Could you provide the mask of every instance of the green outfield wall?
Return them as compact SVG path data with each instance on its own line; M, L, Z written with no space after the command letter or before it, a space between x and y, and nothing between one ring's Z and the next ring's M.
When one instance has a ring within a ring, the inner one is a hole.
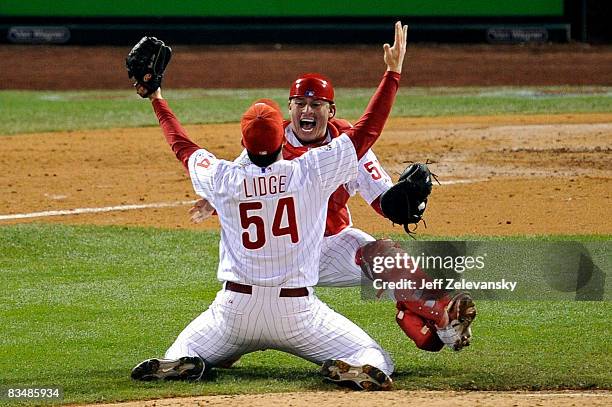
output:
M212 1L208 0L178 0L174 1L156 0L0 0L0 16L9 17L129 17L145 16L170 17L188 16L193 17L374 17L397 16L420 17L481 17L562 16L564 12L564 0L335 0L313 0L303 1L269 0L265 1L241 0Z

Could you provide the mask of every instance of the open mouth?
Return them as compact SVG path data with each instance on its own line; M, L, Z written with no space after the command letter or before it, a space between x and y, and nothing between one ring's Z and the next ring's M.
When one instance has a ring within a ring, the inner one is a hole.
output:
M316 121L312 118L304 118L300 120L300 127L302 131L309 132L313 130L314 129L316 125Z

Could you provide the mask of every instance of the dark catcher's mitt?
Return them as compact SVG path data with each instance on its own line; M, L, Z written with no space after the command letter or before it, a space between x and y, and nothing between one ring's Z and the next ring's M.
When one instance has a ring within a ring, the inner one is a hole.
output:
M407 167L401 175L397 183L381 195L380 203L383 214L394 223L403 225L406 232L410 234L409 224L416 224L421 220L426 207L428 197L432 189L432 175L426 164L415 163Z
M172 52L171 48L165 45L164 42L154 37L143 37L132 49L129 53L126 59L126 65L128 72L129 78L134 78L136 83L144 87L148 92L141 95L144 99L159 88L163 78L163 74L171 58Z

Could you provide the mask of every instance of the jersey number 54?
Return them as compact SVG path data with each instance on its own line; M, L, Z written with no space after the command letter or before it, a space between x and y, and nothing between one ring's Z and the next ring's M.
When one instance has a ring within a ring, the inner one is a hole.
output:
M239 204L240 220L242 228L245 230L242 234L242 243L245 248L252 250L261 249L266 243L266 227L264 218L255 213L249 214L249 212L258 211L264 207L262 201L252 201L250 202L244 202ZM278 200L272 225L271 231L273 236L278 237L285 235L289 235L292 243L297 243L299 240L295 209L295 205L293 197L285 197ZM251 224L255 226L254 241L248 230ZM282 226L284 218L286 221L286 226Z

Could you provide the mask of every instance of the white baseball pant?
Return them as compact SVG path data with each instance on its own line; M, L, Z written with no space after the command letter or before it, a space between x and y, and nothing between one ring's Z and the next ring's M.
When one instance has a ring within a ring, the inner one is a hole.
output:
M362 271L360 267L355 261L356 252L360 247L369 242L375 241L374 238L361 230L349 227L337 234L323 239L319 269L319 280L316 286L343 287L360 286L362 277Z
M259 350L272 349L283 351L303 358L319 365L328 359L339 359L356 366L368 364L376 367L389 375L393 372L394 367L390 356L366 333L353 322L331 309L314 295L311 288L307 297L279 297L280 287L267 287L253 286L251 294L238 293L224 289L218 292L216 298L209 308L189 324L181 333L165 354L165 358L174 359L184 356L199 356L212 366L220 365L238 358L242 355Z

